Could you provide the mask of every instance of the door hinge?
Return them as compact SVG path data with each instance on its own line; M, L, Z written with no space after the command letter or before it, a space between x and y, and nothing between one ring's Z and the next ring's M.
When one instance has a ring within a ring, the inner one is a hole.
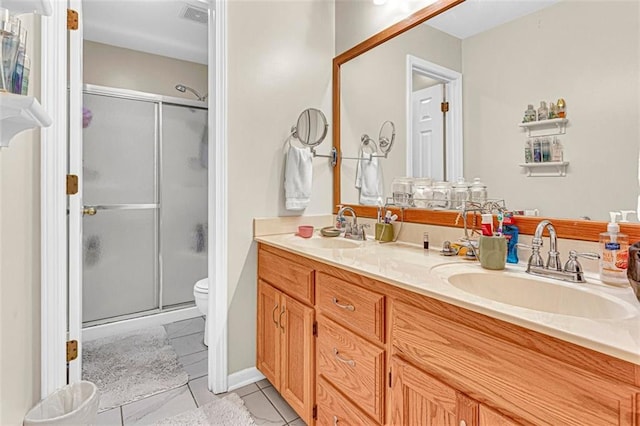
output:
M449 102L442 102L441 105L441 112L445 113L449 111Z
M78 193L78 175L68 174L66 177L66 194L69 195L73 195Z
M79 25L79 21L78 12L72 9L67 9L67 29L70 30L77 30Z
M318 415L317 411L318 411L317 405L314 405L313 407L312 414L312 418L315 420L317 420L317 415Z
M388 375L388 385L391 389L392 385L392 373L390 368Z
M312 332L313 336L317 337L318 335L318 326L317 321L314 321L312 328Z
M73 360L77 359L78 355L78 344L77 340L66 341L66 356L67 362L73 361Z

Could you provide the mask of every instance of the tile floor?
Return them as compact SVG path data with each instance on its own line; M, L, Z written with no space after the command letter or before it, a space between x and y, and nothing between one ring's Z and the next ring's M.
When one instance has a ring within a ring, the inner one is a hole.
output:
M101 426L151 425L160 420L201 406L222 395L214 395L207 388L207 348L203 345L204 321L202 317L164 325L172 345L189 376L189 382L182 387L168 391L100 413L95 424ZM305 424L266 379L232 391L242 398L257 425L272 426L305 426Z

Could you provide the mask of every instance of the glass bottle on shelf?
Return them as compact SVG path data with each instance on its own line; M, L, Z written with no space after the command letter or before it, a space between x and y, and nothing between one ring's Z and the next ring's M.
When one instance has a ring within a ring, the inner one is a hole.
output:
M557 137L554 137L551 148L551 161L556 162L562 162L563 160L563 149L561 144Z
M564 99L563 98L559 98L557 102L557 108L558 118L566 118L566 103Z
M533 158L532 145L531 140L527 139L525 143L524 153L525 155L525 163L529 163L533 162Z
M548 109L545 101L541 101L537 113L537 117L538 121L546 120L548 117L549 111Z
M541 142L539 138L535 138L537 139L534 139L532 144L533 150L532 148L533 154L533 161L534 163L538 163L542 161L541 144Z
M536 121L536 112L532 104L529 104L526 111L525 111L523 119L523 123L534 122Z
M551 143L549 138L547 137L541 139L541 158L542 162L546 162L550 161L551 155Z

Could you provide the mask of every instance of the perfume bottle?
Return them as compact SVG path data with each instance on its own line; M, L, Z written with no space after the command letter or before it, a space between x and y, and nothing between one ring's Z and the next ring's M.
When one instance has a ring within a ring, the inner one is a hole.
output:
M529 163L533 162L533 161L532 145L530 140L525 141L524 155L525 153L525 163Z
M542 162L546 162L550 161L551 157L551 143L549 138L542 138L541 141L541 158Z
M523 123L533 122L536 121L536 112L532 104L529 104L527 109L524 114Z
M533 156L533 161L534 163L538 163L542 161L541 147L541 143L540 139L536 138L533 142L532 146Z
M566 116L566 103L564 99L560 97L557 102L557 112L558 118L565 118Z
M559 118L558 114L558 110L557 105L552 102L551 101L549 108L549 113L548 118L551 119Z
M537 117L538 121L546 120L548 117L549 111L548 109L545 101L540 101L540 106L537 111Z
M556 162L562 162L563 160L563 149L561 144L557 137L554 137L551 148L551 161Z

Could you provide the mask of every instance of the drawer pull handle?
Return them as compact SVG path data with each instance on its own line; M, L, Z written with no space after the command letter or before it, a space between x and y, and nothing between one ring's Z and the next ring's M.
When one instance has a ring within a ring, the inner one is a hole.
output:
M278 323L280 324L281 332L283 333L285 332L285 328L283 324L282 323L282 316L283 316L285 312L285 308L283 307L281 312L279 316Z
M277 329L278 327L278 323L275 317L275 314L278 308L278 304L276 304L273 309L272 314L272 319Z
M466 424L465 420L461 420L459 424L461 426L466 426Z
M350 359L346 359L340 356L339 351L335 348L333 348L333 352L336 359L341 362L350 365L351 367L355 367L356 364L354 360Z
M340 308L347 310L352 312L355 311L355 307L353 305L349 304L340 304L337 298L333 296L332 300L334 304Z
M333 418L333 424L334 426L338 426L338 421L339 421L338 417L334 415Z

